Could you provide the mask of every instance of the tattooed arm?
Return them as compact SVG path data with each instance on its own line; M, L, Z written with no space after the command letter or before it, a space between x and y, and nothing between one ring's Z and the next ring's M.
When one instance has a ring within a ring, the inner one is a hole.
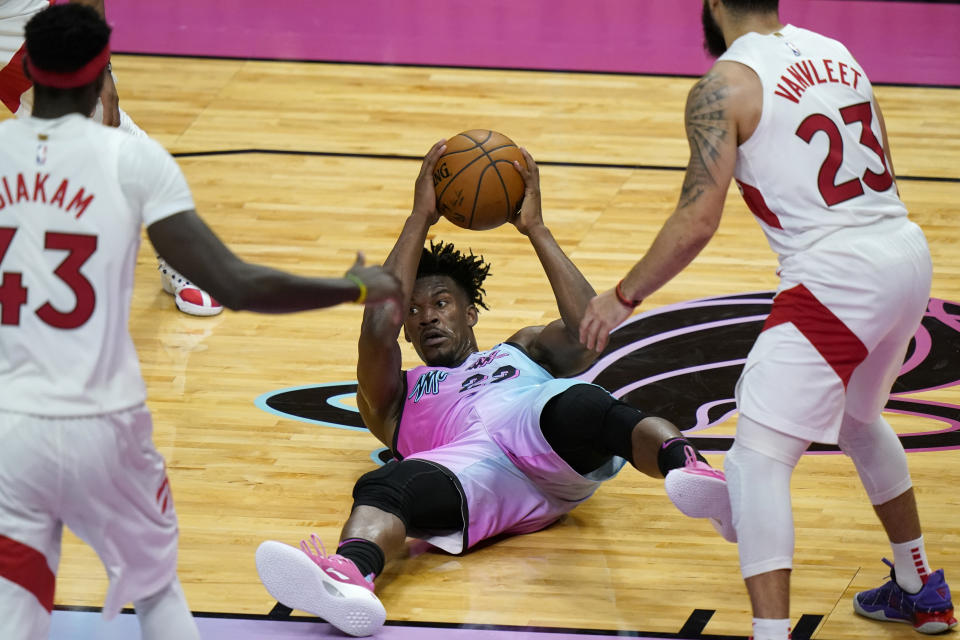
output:
M730 62L719 62L689 92L685 112L685 126L690 149L690 156L677 207L664 224L647 253L630 270L620 284L620 294L628 301L640 301L656 291L684 269L706 245L718 227L726 195L734 171L738 143L747 139L758 121L762 102L762 89L758 77L745 66ZM580 341L588 348L601 352L607 343L609 331L631 314L633 308L621 302L614 288L592 299L580 327Z

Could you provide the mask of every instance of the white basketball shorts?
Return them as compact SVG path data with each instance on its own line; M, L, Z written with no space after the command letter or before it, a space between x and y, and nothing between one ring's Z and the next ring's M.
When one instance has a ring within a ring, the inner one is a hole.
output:
M176 573L178 527L163 457L153 448L151 414L143 405L129 410L94 417L50 418L0 411L0 615L0 638L44 637L53 603L54 582L59 560L63 523L92 547L101 559L110 581L103 609L103 616L110 620L126 603L153 595L172 581Z
M930 292L932 269L928 246L921 228L905 218L895 218L863 228L844 229L829 236L807 251L784 259L781 264L781 284L763 330L749 354L736 391L739 412L764 425L803 439L835 445L844 413L868 424L878 417L887 400L911 340L925 312Z

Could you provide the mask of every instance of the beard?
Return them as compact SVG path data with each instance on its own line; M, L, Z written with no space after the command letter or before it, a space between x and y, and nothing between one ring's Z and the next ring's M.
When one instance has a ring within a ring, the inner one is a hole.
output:
M724 54L727 49L727 46L722 32L717 23L711 14L706 0L704 0L702 12L702 22L704 37L703 47L711 57L717 58Z

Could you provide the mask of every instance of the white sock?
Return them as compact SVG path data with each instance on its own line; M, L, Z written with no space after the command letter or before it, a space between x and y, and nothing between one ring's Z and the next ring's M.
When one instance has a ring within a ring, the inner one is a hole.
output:
M922 588L925 577L929 575L930 569L928 564L922 535L921 538L903 543L891 543L894 556L895 573L897 582L901 588L911 594L915 594Z
M174 638L181 640L200 640L200 635L188 606L179 580L175 577L171 583L159 592L147 598L134 602L134 607L140 624L142 640L167 640Z
M753 618L753 631L752 636L753 640L790 640L790 619L771 619Z

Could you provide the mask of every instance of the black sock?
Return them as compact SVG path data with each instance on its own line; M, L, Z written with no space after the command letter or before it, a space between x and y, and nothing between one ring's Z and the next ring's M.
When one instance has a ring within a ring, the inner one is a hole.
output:
M337 554L351 560L358 568L363 576L368 577L372 574L374 578L383 571L385 564L385 555L379 546L368 540L357 538L353 538L341 542L337 550Z
M690 447L690 449L699 461L706 463L706 461L692 444L685 437L679 436L667 440L661 444L657 457L657 462L660 472L665 476L670 470L685 466L687 458L686 447Z

